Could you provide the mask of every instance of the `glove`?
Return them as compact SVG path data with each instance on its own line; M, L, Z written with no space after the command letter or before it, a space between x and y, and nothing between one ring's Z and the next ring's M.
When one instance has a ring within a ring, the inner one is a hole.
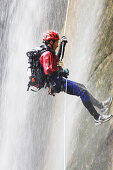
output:
M68 69L64 69L61 74L61 76L66 77L64 78L68 78L69 72L69 70Z
M64 36L62 36L61 39L61 43L65 42L63 43L66 44L68 42L66 37Z
M67 68L63 70L63 69L60 65L59 68L58 75L63 77L68 78L69 72L69 70Z
M69 74L69 69L67 68L63 70L65 71L64 72L67 77Z

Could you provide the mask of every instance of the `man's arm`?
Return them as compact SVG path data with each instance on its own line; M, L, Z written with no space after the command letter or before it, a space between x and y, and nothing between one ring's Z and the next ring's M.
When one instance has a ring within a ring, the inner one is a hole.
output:
M68 42L66 37L64 35L61 39L60 46L59 50L57 54L59 59L61 59L62 60L64 56L65 48L67 42Z
M47 75L59 70L59 67L57 65L57 59L56 61L53 57L53 54L49 51L44 52L41 56L40 61L40 62L44 69L44 73Z

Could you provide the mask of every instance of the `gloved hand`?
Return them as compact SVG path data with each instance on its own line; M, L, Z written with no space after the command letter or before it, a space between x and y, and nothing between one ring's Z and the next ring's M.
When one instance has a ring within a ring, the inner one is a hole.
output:
M59 68L59 75L64 77L67 78L68 78L69 72L69 70L67 68L63 70L63 69L60 65Z
M67 77L69 74L69 69L67 68L63 70L65 71L64 72Z
M68 43L66 36L62 36L61 39L61 43L65 42L64 43L64 44Z
M68 78L69 72L69 70L67 68L63 70L62 75L63 77Z

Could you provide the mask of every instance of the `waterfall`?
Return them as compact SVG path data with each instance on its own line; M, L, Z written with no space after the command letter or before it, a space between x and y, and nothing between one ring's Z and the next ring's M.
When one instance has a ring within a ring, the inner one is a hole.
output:
M63 24L62 22L65 16L65 12L66 2L61 2L58 0L55 4L51 1L42 2L38 0L29 1L25 0L19 1L14 0L7 2L1 0L1 23L3 22L3 27L1 27L2 34L1 35L2 49L1 56L1 60L3 64L1 68L1 83L0 124L0 170L14 170L19 169L23 170L25 169L29 170L34 169L39 170L43 169L45 158L45 153L50 135L53 117L54 105L55 99L47 95L47 90L41 90L37 93L27 92L27 59L26 52L37 46L39 46L42 42L42 37L43 33L49 29L55 29L55 27L58 32L60 30ZM59 19L59 15L62 15L62 18L57 25ZM52 21L53 17L56 20ZM55 7L56 11L53 11ZM61 10L63 7L64 11ZM56 12L58 13L56 16ZM62 11L59 13L57 12Z
M0 116L0 170L57 170L61 170L65 168L64 160L66 155L66 164L68 161L68 157L73 128L73 124L77 121L77 118L81 109L81 104L77 103L77 99L73 96L66 97L66 104L64 94L59 94L57 97L47 96L47 90L42 89L37 93L27 92L27 60L26 51L30 50L41 43L43 32L51 28L60 32L64 24L66 14L67 0L56 0L55 3L51 0L42 1L36 0L29 1L25 0L19 1L13 0L8 2L1 2L1 22L3 22L3 27L1 27L2 33L0 37L2 42L0 60L3 64L1 68L0 79L1 77ZM102 5L102 0L98 4L98 0L89 1L91 0L84 1L80 0L75 2L73 8L76 12L74 23L71 23L75 30L74 32L67 35L68 41L67 49L70 53L69 62L66 55L66 61L67 65L70 69L70 79L84 83L87 81L88 73L88 66L94 45L93 42L97 32L96 28L101 11ZM66 122L64 122L64 113L66 116ZM76 102L78 105L78 109L76 109ZM66 147L63 146L65 142Z

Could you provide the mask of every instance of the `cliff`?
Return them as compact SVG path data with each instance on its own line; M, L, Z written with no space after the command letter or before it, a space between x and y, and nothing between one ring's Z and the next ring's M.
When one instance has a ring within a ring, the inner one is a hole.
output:
M98 46L95 52L93 64L91 70L89 81L90 86L91 88L95 93L97 97L101 100L108 97L109 96L113 96L113 4L112 0L106 0L103 12L102 19L102 24L98 33L96 41L97 41L98 45ZM109 156L106 158L107 154L104 159L105 160L107 160L108 158L107 165L103 169L106 167L106 170L108 169L109 170L113 169L113 118L106 127L108 128L106 137L102 143L104 143L104 145L105 149ZM113 114L113 101L110 109L110 113ZM101 133L104 133L104 130L105 126L103 126L103 132ZM101 155L100 158L101 160Z
M83 108L79 118L76 127L78 127L74 129L74 133L73 138L71 143L72 147L70 150L71 154L70 159L68 163L67 169L70 170L83 170L81 169L88 170L113 170L113 119L106 123L98 127L95 127L93 120L89 116L86 110ZM112 96L113 96L113 1L111 0L106 0L104 4L104 7L101 18L101 22L99 26L99 30L95 40L97 45L93 53L90 63L92 65L91 68L88 80L88 88L93 95L98 99L102 101L103 100L107 99L107 97ZM73 11L74 5L73 6L74 1L71 1L71 5L70 7L72 10L69 11L69 15L72 17L74 13ZM110 113L113 114L113 102L110 109ZM70 35L70 31L69 33L70 28L70 24L68 24L68 29L67 27L68 35ZM69 19L68 22L72 22L74 21ZM71 31L73 31L73 27L72 25Z

